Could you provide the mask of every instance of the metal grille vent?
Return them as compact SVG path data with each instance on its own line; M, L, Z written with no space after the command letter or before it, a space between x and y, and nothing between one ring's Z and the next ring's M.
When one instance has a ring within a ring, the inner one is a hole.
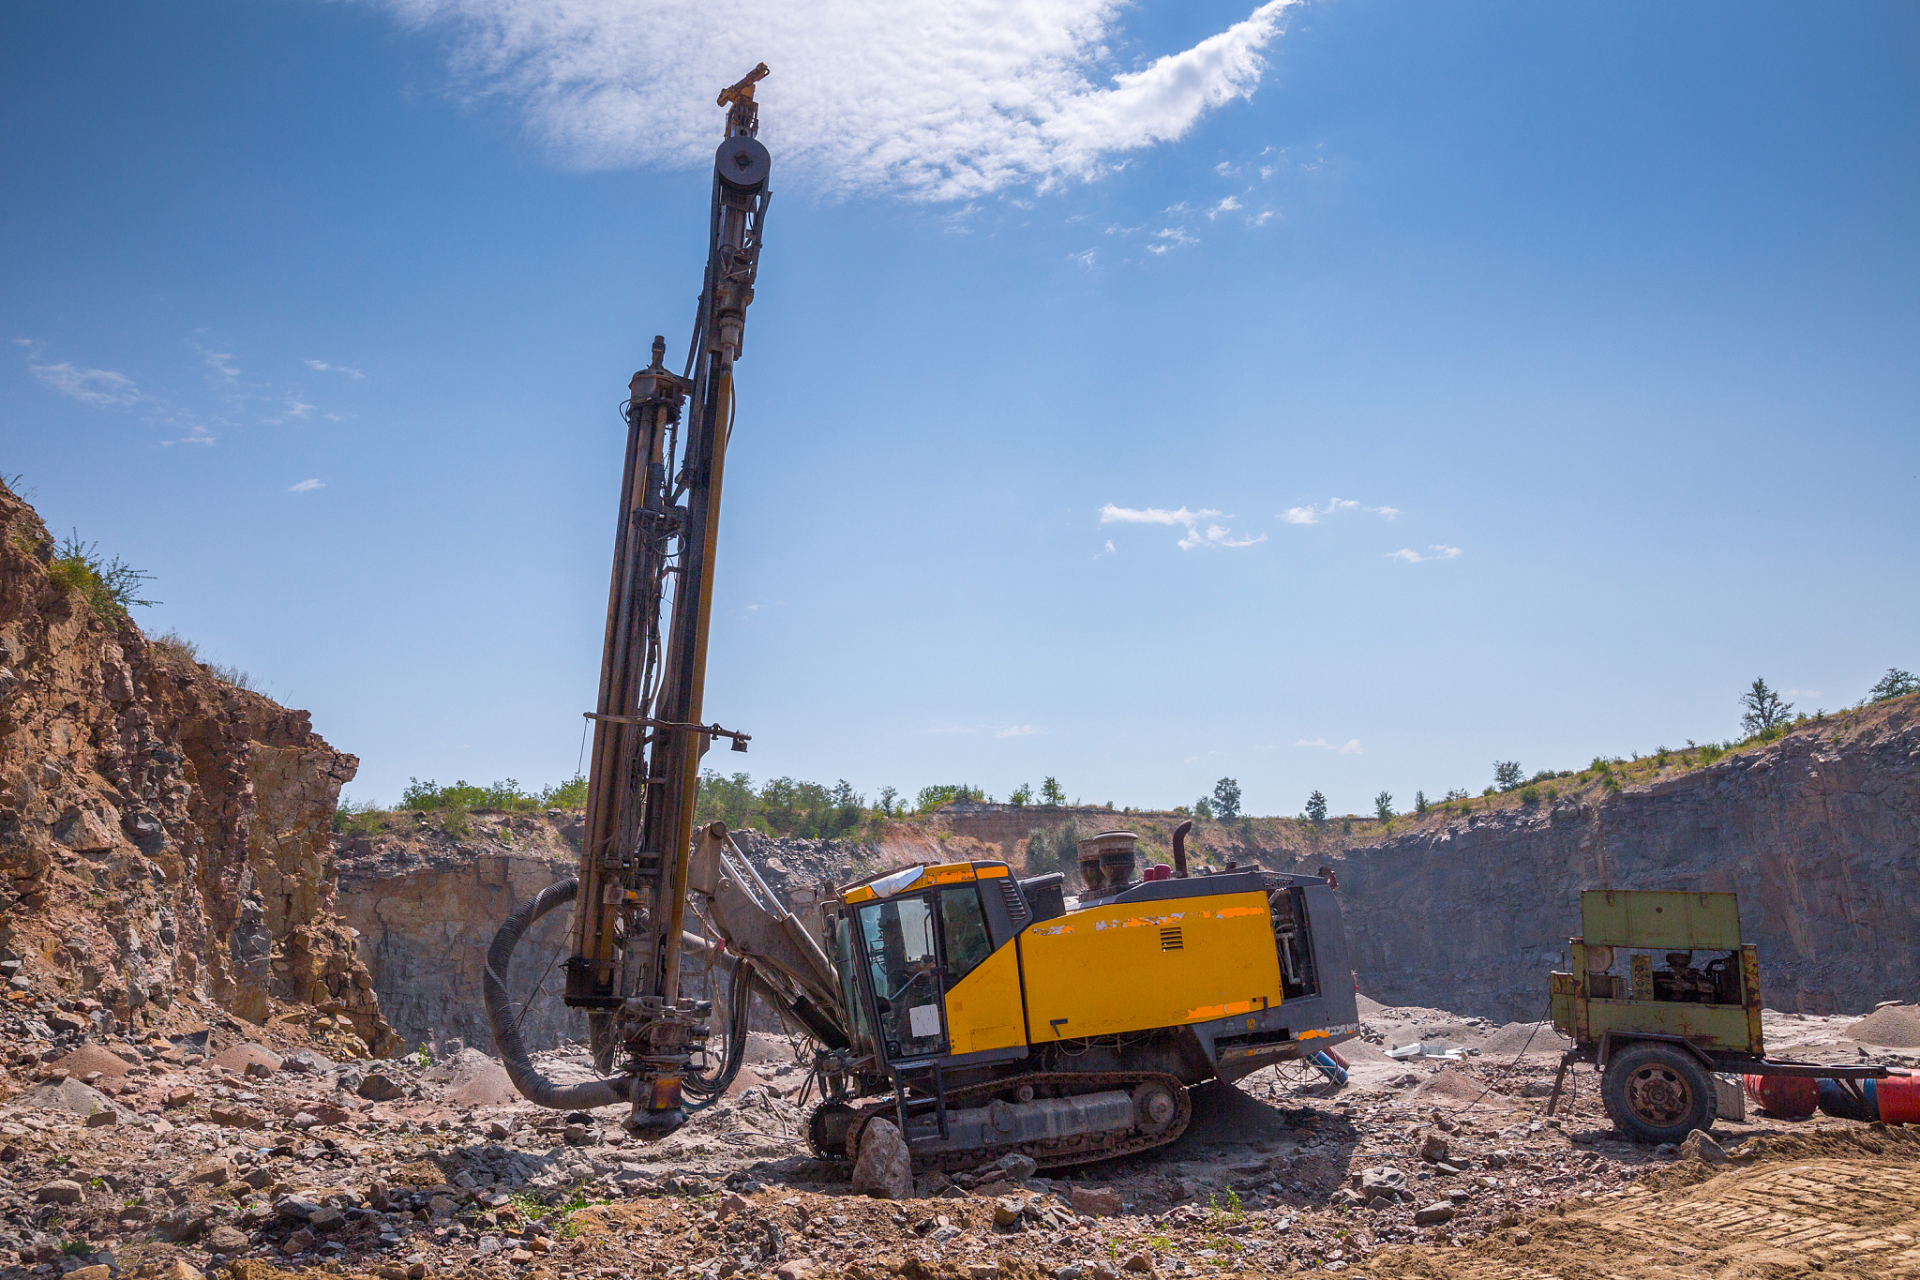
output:
M1174 951L1183 949L1183 939L1181 927L1161 928L1160 933L1162 951Z
M1010 877L999 881L1004 902L1014 928L1018 930L1026 924L1032 916L1024 895L1017 884Z

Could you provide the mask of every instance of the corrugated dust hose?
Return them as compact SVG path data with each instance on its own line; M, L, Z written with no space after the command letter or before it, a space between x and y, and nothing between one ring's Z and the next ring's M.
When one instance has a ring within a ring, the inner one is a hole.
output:
M511 914L501 925L488 949L483 979L483 988L488 1018L505 1070L520 1093L537 1105L563 1111L584 1110L630 1102L624 1080L604 1079L561 1085L546 1078L533 1067L519 1032L505 980L514 952L527 929L550 912L574 901L578 891L578 879L571 878L553 884Z

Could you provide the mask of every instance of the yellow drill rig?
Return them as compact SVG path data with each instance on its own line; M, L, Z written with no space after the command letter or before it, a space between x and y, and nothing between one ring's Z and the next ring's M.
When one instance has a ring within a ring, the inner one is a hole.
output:
M1358 1034L1356 1002L1334 888L1328 880L1250 870L1188 875L1181 827L1170 864L1141 868L1131 833L1109 833L1081 844L1077 896L1059 872L1020 879L1006 862L984 861L899 868L841 888L827 904L817 932L793 916L719 822L694 830L700 756L719 737L744 752L750 735L701 720L721 482L733 415L732 381L759 259L771 161L758 140L754 87L765 65L719 95L728 123L715 163L708 266L685 370L664 368L664 338L629 386L626 460L615 546L579 873L518 908L495 935L485 971L488 1014L507 1070L525 1097L559 1110L629 1104L628 1128L643 1136L668 1133L725 1092L740 1068L755 998L815 1040L814 1071L823 1101L809 1119L809 1143L822 1158L851 1158L874 1119L894 1122L921 1167L962 1168L1017 1153L1054 1167L1148 1149L1178 1138L1190 1117L1189 1087L1210 1079L1235 1080L1269 1063L1300 1060L1344 1080L1331 1046ZM537 919L572 904L565 1002L587 1011L598 1080L561 1086L540 1075L523 1046L504 978L520 938ZM681 961L691 948L731 978L718 1035L714 1007L682 992ZM686 930L689 909L706 928L706 937Z

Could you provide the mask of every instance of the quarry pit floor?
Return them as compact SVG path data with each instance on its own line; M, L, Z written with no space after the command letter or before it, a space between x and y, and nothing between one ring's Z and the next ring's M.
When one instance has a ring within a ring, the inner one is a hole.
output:
M1626 1143L1603 1116L1591 1070L1575 1068L1570 1095L1550 1118L1544 1100L1562 1048L1549 1028L1365 1003L1348 1085L1334 1091L1316 1076L1268 1069L1234 1084L1197 1088L1192 1123L1178 1141L1149 1154L1012 1181L923 1176L909 1200L852 1196L846 1166L812 1159L801 1140L806 1072L785 1039L760 1035L731 1094L659 1143L629 1140L612 1109L571 1120L520 1101L492 1058L468 1048L439 1063L332 1061L218 1017L199 1040L100 1041L57 1053L42 1045L8 1044L0 1110L0 1280L87 1280L228 1273L236 1280L314 1273L397 1280L664 1277L668 1280L925 1280L1115 1280L1335 1272L1480 1280L1623 1280L1628 1277L1920 1276L1920 1132L1817 1118L1793 1123L1756 1113L1715 1125L1726 1162ZM1864 1045L1847 1037L1856 1019L1767 1014L1771 1046L1820 1060L1914 1062L1914 1047ZM577 1051L545 1055L553 1073L585 1072ZM1423 1054L1394 1059L1387 1050L1417 1042Z

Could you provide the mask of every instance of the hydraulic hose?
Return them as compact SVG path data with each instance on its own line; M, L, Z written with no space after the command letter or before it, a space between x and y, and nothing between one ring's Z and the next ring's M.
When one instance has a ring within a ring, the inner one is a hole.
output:
M514 911L500 926L487 952L482 984L488 1018L504 1067L517 1090L536 1105L562 1111L583 1110L629 1102L626 1083L612 1078L562 1085L549 1080L534 1068L520 1035L505 980L514 952L527 929L552 911L574 901L578 891L578 879L570 878L553 884Z

